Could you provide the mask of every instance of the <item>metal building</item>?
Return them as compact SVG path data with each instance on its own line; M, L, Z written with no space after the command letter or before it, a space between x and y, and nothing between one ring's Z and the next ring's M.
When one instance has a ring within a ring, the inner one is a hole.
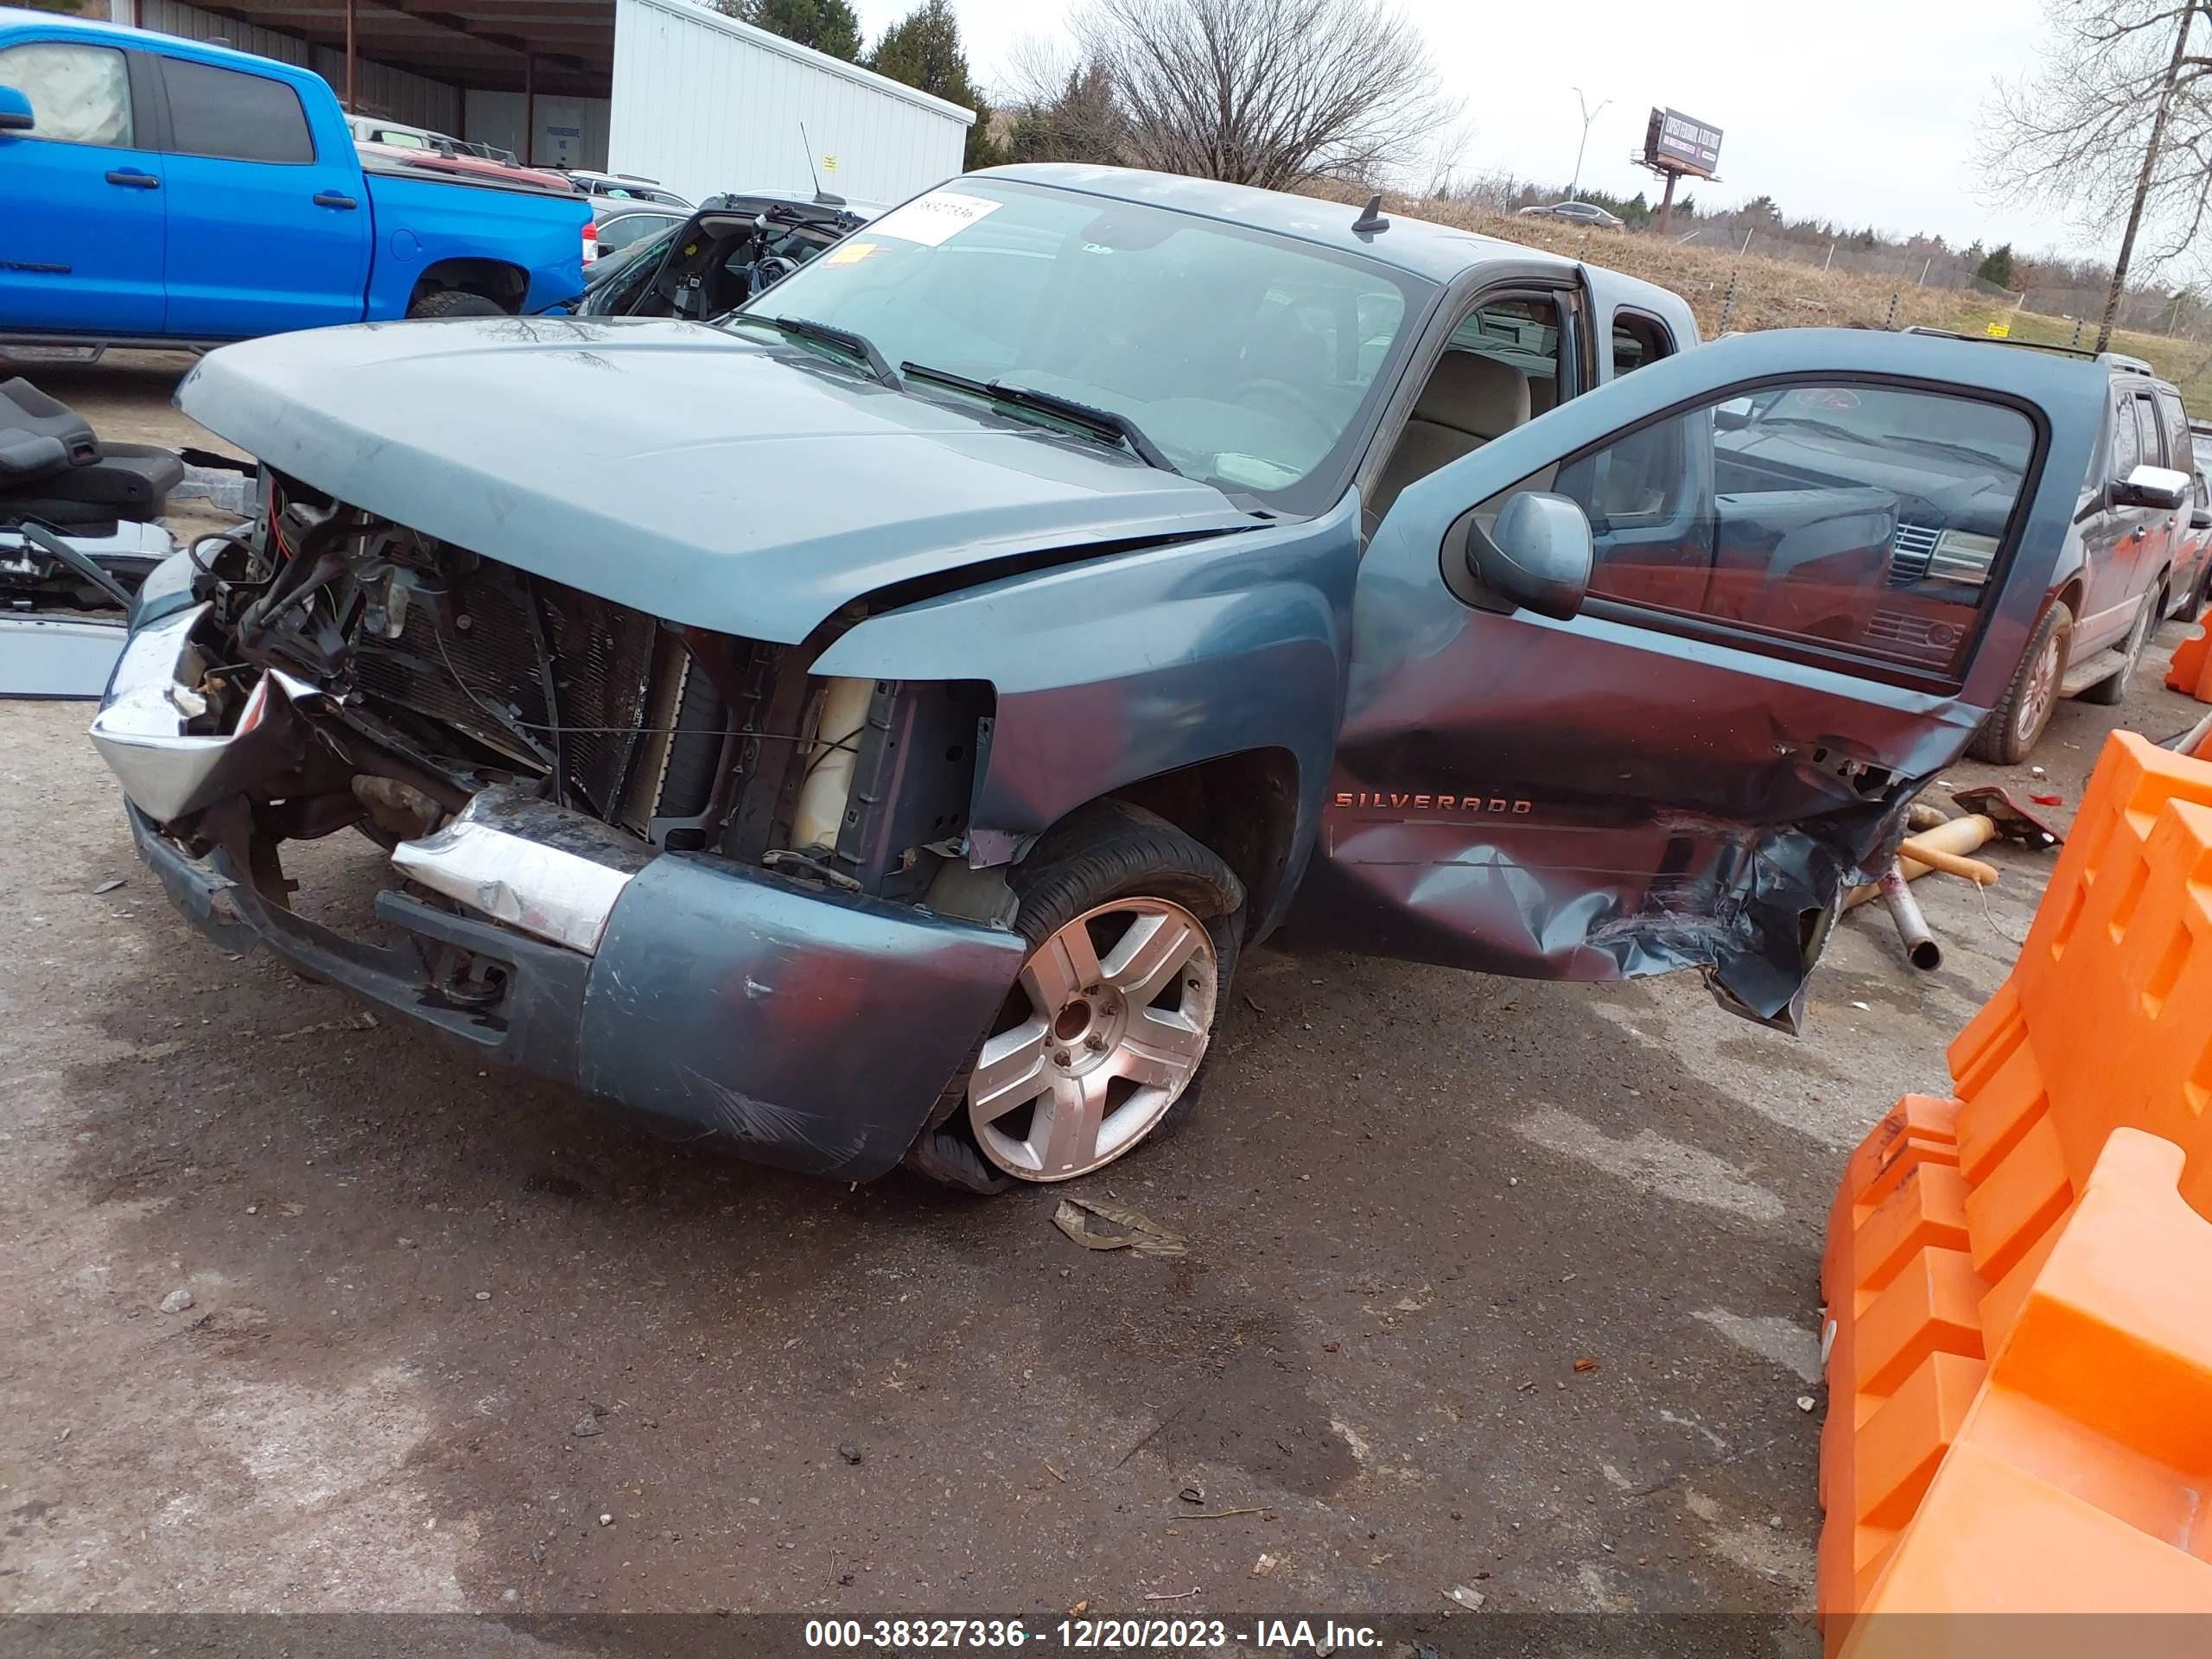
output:
M613 169L656 177L692 198L738 187L806 192L817 178L821 188L856 200L897 201L959 172L972 111L682 0L616 0L609 155Z
M114 21L196 40L209 40L317 70L351 109L494 145L540 166L604 168L655 177L693 198L721 190L824 188L858 200L898 200L957 172L973 112L683 0L240 0L191 5L183 0L109 0Z

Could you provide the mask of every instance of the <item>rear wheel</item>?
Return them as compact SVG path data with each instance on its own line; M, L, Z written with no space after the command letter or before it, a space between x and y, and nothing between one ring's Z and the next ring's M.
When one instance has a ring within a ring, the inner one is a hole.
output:
M509 313L488 297L462 289L430 289L417 296L410 306L407 315L411 318L436 318L504 316Z
M2067 666L2073 615L2063 601L2053 601L2038 621L2005 697L1990 714L1969 746L1974 758L1995 764L2013 764L2026 758L2039 740L2052 715Z
M1015 925L1032 946L1016 983L972 1059L906 1160L918 1173L975 1193L1070 1179L1101 1168L1179 1125L1196 1106L1202 1069L1236 964L1244 895L1235 874L1211 852L1154 814L1119 802L1096 803L1048 834L1011 879L1020 906Z
M2121 703L2150 638L2163 618L2167 604L2167 588L2163 577L2154 589L2145 594L2121 652L2121 665L2111 677L2079 693L2079 701L2106 707Z

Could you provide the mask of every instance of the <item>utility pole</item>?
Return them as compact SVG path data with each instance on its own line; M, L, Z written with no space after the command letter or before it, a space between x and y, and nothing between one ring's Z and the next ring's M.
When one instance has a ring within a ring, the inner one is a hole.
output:
M2187 0L2183 5L2170 59L2159 91L2158 100L2107 296L2105 308L2094 348L2100 354L2107 349L2120 306L2137 237L2164 141L2164 130L2193 23L2202 0Z
M1589 130L1595 118L1609 104L1611 100L1602 100L1594 110L1590 107L1582 89L1576 86L1575 90L1581 111L1583 125L1581 140L1578 146L1577 159L1568 195L1570 200L1578 200L1580 173L1585 154Z

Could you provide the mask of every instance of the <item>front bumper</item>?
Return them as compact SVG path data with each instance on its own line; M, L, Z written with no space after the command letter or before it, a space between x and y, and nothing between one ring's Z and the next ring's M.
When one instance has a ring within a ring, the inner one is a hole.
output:
M481 1064L516 1067L697 1133L725 1138L747 1155L809 1173L864 1180L887 1172L912 1144L1011 987L1025 951L1019 936L861 897L823 893L721 859L615 847L597 821L541 803L465 817L446 830L402 845L393 861L425 885L467 905L460 913L394 889L377 895L375 915L403 936L393 946L357 940L268 900L219 847L200 857L164 832L136 798L125 803L137 849L177 907L207 935L233 951L259 944L385 1011L467 1044ZM175 660L182 638L151 628L134 638L102 713L137 689L138 738L156 736L145 715L151 652ZM154 773L175 800L195 798L178 780L174 747ZM242 743L214 760L234 790ZM118 722L111 721L101 752L114 761Z

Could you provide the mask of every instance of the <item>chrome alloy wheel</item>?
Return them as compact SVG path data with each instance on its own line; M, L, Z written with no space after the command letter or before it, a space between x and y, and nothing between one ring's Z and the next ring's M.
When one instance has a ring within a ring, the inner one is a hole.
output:
M968 1122L986 1159L1007 1175L1037 1183L1065 1180L1101 1167L1130 1149L1154 1128L1192 1083L1208 1047L1220 985L1219 966L1211 938L1198 918L1167 899L1135 897L1109 900L1075 918L1041 943L1027 962L996 1029L982 1046L967 1086Z
M2031 746L2040 734L2053 707L2064 671L2062 657L2065 641L2064 631L2054 627L2039 653L2016 708L2014 728L2018 741Z

